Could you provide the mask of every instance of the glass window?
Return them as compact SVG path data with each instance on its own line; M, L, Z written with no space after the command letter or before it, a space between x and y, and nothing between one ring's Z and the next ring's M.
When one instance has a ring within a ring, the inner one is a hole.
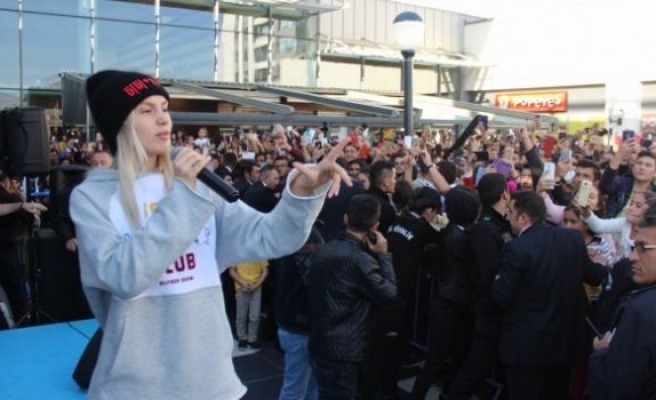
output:
M141 4L134 1L100 0L96 0L96 17L99 18L136 21L147 22L154 23L154 1L150 1L151 4Z
M18 0L0 0L0 8L5 9L14 10L18 10Z
M218 80L221 81L235 81L236 71L237 66L236 40L237 35L233 32L219 31L219 41ZM205 51L212 51L212 48Z
M213 80L213 76L214 54L213 50L214 42L214 31L200 30L162 26L160 38L160 53L161 57L160 62L161 69L160 76L164 78L171 78L201 80Z
M297 43L297 39L293 38L280 38L279 41L279 52L280 56L284 56L291 55L295 54L296 50Z
M267 80L267 70L265 69L259 69L255 71L255 81L258 82L266 82Z
M207 10L188 9L184 8L170 7L166 7L162 6L160 12L162 25L169 25L184 26L203 29L213 30L213 15L211 9Z
M59 0L55 1L49 0L25 0L23 3L23 9L26 13L31 12L41 12L77 16L89 16L90 12L89 8L90 2L89 0Z
M0 63L0 87L13 88L19 88L19 61L18 38L18 13L9 11L0 11L0 39L0 53L2 56L2 60Z
M13 10L17 10L18 8L18 0L0 0L0 8L8 9Z
M254 57L256 62L260 62L267 61L267 48L265 47L261 47L259 48L255 48L254 53Z
M96 71L113 68L139 71L150 74L154 73L155 65L155 24L144 24L124 22L97 21Z
M89 19L70 17L65 17L35 14L24 14L23 50L23 63L24 87L37 86L45 87L59 84L59 73L65 71L86 72L90 71L89 58Z

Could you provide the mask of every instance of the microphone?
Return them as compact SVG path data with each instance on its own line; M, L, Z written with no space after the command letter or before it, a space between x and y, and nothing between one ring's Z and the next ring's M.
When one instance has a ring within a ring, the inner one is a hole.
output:
M231 203L237 201L239 198L239 191L223 179L205 167L197 174L197 179L203 183L225 200ZM175 159L183 147L174 147L171 153L171 158Z
M450 148L445 150L443 156L444 159L448 159L451 154L464 145L467 139L474 134L476 128L478 124L480 119L480 115L476 115L471 121L460 136L456 140L454 144Z

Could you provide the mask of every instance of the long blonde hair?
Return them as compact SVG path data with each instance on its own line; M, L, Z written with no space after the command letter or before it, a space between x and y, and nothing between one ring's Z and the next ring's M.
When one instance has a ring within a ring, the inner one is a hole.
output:
M139 215L135 191L135 184L137 177L140 173L146 172L148 158L146 152L137 135L134 125L134 111L129 114L117 135L117 153L114 163L118 171L119 177L119 186L121 202L128 215L130 221L133 228L139 227ZM170 190L173 178L173 167L170 155L168 154L164 156L158 156L156 162L156 169L164 176L166 191Z

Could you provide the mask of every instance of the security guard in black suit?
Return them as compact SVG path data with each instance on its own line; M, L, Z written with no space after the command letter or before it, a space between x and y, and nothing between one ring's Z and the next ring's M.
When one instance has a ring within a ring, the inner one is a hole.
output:
M471 346L466 359L453 382L449 388L448 399L459 399L466 400L470 399L488 376L497 360L501 319L500 312L492 303L487 295L498 271L501 259L501 251L504 244L512 239L510 224L505 216L507 212L510 195L503 175L496 173L483 175L477 187L482 206L481 214L472 231L471 243L474 256L477 281L474 310L474 328Z

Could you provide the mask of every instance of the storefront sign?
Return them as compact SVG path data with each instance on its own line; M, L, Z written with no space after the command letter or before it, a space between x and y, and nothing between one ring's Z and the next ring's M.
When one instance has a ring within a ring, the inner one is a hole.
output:
M566 91L561 92L520 93L511 93L497 94L495 97L495 106L498 107L511 110L529 112L566 112L568 103L568 95Z
M656 132L656 113L643 113L641 116L641 131L643 134L649 132Z

